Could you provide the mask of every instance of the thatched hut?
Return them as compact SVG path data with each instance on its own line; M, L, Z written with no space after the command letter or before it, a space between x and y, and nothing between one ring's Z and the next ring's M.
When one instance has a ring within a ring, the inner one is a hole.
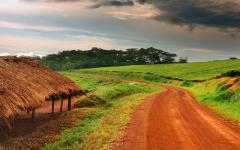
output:
M0 123L6 122L6 118L7 119L14 116L18 114L22 111L26 111L33 110L41 106L47 98L53 94L58 95L62 95L63 93L68 94L69 91L81 92L80 87L75 84L67 78L57 73L50 70L38 61L34 59L23 57L25 58L9 57L0 57Z

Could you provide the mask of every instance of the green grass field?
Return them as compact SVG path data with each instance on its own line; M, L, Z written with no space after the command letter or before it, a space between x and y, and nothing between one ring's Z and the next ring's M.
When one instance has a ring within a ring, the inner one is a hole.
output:
M175 84L175 81L163 78L160 76L167 76L184 79L185 80L198 80L209 79L231 70L240 70L240 60L217 61L201 63L154 65L127 66L121 67L112 67L91 69L73 70L70 72L61 72L63 74L71 79L81 86L85 90L89 91L90 95L77 104L78 108L76 109L89 108L94 109L94 111L84 116L83 119L76 120L74 128L64 131L54 143L45 145L44 150L65 149L107 149L113 141L121 137L123 133L119 130L126 125L129 119L129 114L143 101L146 96L155 91L163 90L158 87L156 87L151 84L145 84L141 82L137 82L137 80L141 80L171 84ZM218 79L211 80L200 83L194 83L190 81L185 81L177 82L178 86L188 87L194 94L198 98L200 102L208 106L226 118L233 120L240 121L240 94L240 90L233 91L229 90L227 84L228 80L235 80L231 78Z
M240 105L240 101L239 97L240 93L239 86L233 91L227 88L224 90L218 90L223 85L227 87L227 81L234 78L230 78L225 80L217 80L212 83L212 82L205 79L210 79L225 73L232 70L240 71L240 60L226 60L224 61L216 61L195 63L181 64L170 64L148 65L122 66L118 67L109 67L89 69L75 70L75 72L81 73L86 75L101 76L109 77L114 78L130 80L141 80L162 83L172 84L185 87L189 87L193 92L196 96L199 101L204 104L209 106L217 112L229 119L233 120L240 121L240 109L238 109ZM185 81L177 82L170 79L163 78L162 76L168 77L179 78ZM195 83L187 80L206 80L205 82L199 83Z
M169 77L177 78L185 80L204 80L209 79L215 77L232 70L240 70L240 60L227 60L223 61L219 61L203 62L198 63L178 64L170 64L148 65L137 65L127 66L113 67L109 67L90 69L86 69L78 70L83 73L88 73L93 72L97 74L97 73L106 72L112 72L114 71L126 73L131 73L131 72L140 74L143 73L151 73L155 75L155 76L159 75Z

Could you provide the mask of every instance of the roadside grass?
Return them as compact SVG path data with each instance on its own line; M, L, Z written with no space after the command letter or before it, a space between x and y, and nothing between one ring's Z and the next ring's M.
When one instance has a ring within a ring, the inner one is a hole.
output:
M180 83L180 86L187 87L192 87L193 85L194 84L190 81L184 81Z
M221 103L214 101L211 100L207 101L203 101L202 103L207 105L208 107L212 109L216 112L221 115L225 118L229 120L240 122L240 112L239 107L240 109L240 105L239 103L235 103L221 102Z
M95 91L97 87L101 86L101 84L103 81L93 78L90 78L89 76L89 78L85 76L85 77L80 76L78 73L70 72L60 72L72 80L79 85L85 90L90 91L88 92Z
M87 70L83 69L85 70L75 70L75 72L77 72L81 74L89 75L94 75L110 77L118 78L129 79L142 80L151 82L160 83L166 83L171 84L172 82L171 80L164 78L160 75L151 73L138 72L134 72L118 71L112 71L91 70Z
M64 131L60 136L54 143L45 145L44 150L67 149L79 149L83 150L94 149L107 149L111 144L115 140L121 137L122 135L121 129L126 125L129 119L131 113L137 105L139 105L144 99L147 96L154 92L162 90L160 87L151 86L142 84L129 82L129 83L118 81L120 80L107 79L99 81L99 79L87 78L80 77L78 73L74 72L67 72L63 73L78 83L84 88L91 89L92 93L90 98L88 97L84 98L82 101L88 101L86 106L86 102L85 102L78 107L91 108L95 109L95 113L91 114L86 114L83 118L76 121L74 128ZM91 105L87 105L89 101L91 101ZM103 103L99 103L100 100ZM81 109L83 108L76 108Z
M205 104L219 114L223 116L227 119L239 122L240 120L240 88L233 89L229 88L229 80L234 80L229 78L224 78L226 79L221 79L213 81L209 81L202 83L195 84L194 86L190 88L190 89L201 103Z
M91 69L83 69L79 70L80 72L85 73L103 73L107 74L107 72L112 74L120 72L123 76L123 74L129 74L125 76L131 76L131 72L136 77L138 73L141 77L141 74L154 74L154 76L150 76L151 78L153 77L152 81L156 80L160 80L158 76L163 76L182 79L185 80L204 80L212 78L233 70L240 70L240 60L226 60L222 61L216 61L204 62L196 63L174 64L166 64L144 65L133 65L129 66L111 67L106 67Z

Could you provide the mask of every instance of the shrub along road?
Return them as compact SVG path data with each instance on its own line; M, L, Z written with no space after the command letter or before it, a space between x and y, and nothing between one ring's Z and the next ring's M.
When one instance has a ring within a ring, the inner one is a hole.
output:
M222 149L231 150L235 150L240 149L240 127L226 120L212 112L211 110L197 102L188 91L180 88L163 85L167 90L156 95L148 97L144 103L140 105L132 115L132 118L127 126L125 130L125 135L122 140L117 142L113 145L112 149L117 150L145 150L143 149L152 150L156 150L160 149L167 150L174 150L178 149L187 150L192 150L196 149L205 150L218 150Z

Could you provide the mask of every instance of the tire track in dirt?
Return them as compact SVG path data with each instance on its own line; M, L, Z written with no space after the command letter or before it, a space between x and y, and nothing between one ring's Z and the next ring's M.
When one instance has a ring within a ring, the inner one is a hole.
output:
M205 106L201 105L193 98L189 92L181 88L171 86L163 85L167 90L147 98L145 102L138 107L134 112L130 121L125 130L125 135L121 142L117 142L113 147L114 150L177 150L240 150L240 127L228 121L217 115Z

